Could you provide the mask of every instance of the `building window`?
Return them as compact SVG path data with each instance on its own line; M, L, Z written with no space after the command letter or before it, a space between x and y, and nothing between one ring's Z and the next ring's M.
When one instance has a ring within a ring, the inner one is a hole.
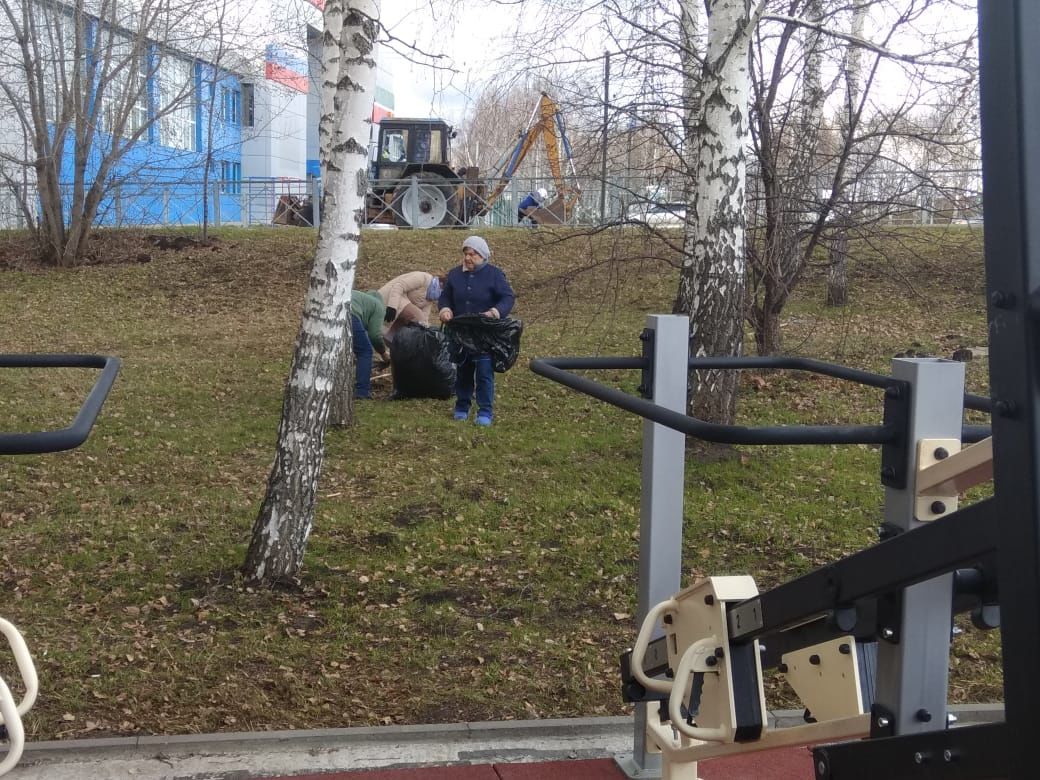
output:
M160 142L164 145L175 149L192 150L196 149L196 115L195 82L192 64L184 59L169 57L161 63L159 83L159 109L163 114L160 123Z
M227 194L238 195L241 191L241 163L236 161L225 161L221 161L221 192Z
M149 102L149 57L147 52L143 52L137 59L137 73L134 88L136 92L136 99L133 106L130 120L131 132L135 132L147 126L150 117Z
M254 127L255 100L254 85L251 83L241 83L241 99L240 99L242 115L241 122L242 126L249 127Z
M242 121L242 117L241 92L237 89L226 87L221 87L221 103L220 114L221 118L226 124L233 125L239 125Z
M103 129L110 134L128 138L147 126L149 119L149 99L148 85L149 73L147 48L122 33L101 29L97 35L105 37L95 43L95 52L101 52L104 60L98 63L99 76L106 81L101 96L101 120Z

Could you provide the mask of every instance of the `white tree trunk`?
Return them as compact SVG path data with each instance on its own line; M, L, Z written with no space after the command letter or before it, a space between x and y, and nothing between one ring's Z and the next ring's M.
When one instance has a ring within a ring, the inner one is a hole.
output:
M739 356L742 352L744 332L745 276L745 218L744 205L746 174L745 147L748 141L750 12L748 0L708 0L707 52L701 73L684 73L686 80L700 78L701 116L696 133L697 151L693 176L695 184L688 210L683 259L675 311L690 316L691 355L697 356ZM691 374L691 411L698 417L717 422L732 422L735 414L737 390L736 371L701 371ZM697 13L692 0L684 0L690 14Z
M848 233L849 221L846 208L839 219L837 231L830 249L827 282L826 305L831 306L844 306L848 300ZM846 133L850 135L855 132L855 118L859 109L861 86L863 75L863 50L850 42L847 47L846 64L846 106L847 114ZM869 6L865 3L856 7L852 18L851 37L862 38ZM849 139L845 138L845 145L849 146Z
M366 186L367 144L375 79L374 44L378 26L379 0L328 0L324 15L322 113L319 129L323 185L322 218L308 294L285 393L276 454L265 497L254 527L242 572L253 583L270 584L292 580L298 575L312 526L335 370L344 347L349 345L350 298L355 274Z

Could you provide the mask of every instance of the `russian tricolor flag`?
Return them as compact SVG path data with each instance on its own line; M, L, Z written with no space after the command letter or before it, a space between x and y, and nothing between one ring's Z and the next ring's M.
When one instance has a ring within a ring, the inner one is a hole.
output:
M290 51L275 44L269 44L266 49L265 64L265 78L281 84L303 93L309 92L309 78L307 74L307 66L303 58Z

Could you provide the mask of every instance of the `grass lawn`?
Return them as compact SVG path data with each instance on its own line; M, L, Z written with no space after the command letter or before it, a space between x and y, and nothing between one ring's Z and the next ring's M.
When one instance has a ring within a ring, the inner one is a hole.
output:
M211 245L159 251L140 233L103 233L95 245L101 262L72 270L41 270L26 262L20 236L0 236L0 351L94 352L121 356L124 366L90 441L73 453L0 459L0 614L21 626L40 669L41 697L26 721L31 739L622 714L616 658L634 639L641 435L640 420L531 374L526 359L548 355L636 355L645 315L670 311L677 280L666 246L637 232L595 234L502 229L487 235L519 296L516 314L526 322L522 360L499 380L496 424L487 430L451 421L451 401L363 402L354 428L330 432L316 520L298 590L247 589L237 574L270 469L283 389L311 262L314 233L295 229L227 230ZM751 573L763 589L873 542L882 514L878 450L867 447L743 447L723 457L687 459L683 576ZM852 300L844 309L825 308L822 278L810 277L784 314L784 345L789 352L884 372L897 352L949 355L955 347L986 345L981 234L968 227L909 230L854 249ZM741 400L741 422L880 422L881 393L810 375L747 373ZM62 426L95 377L90 371L0 371L0 431ZM370 231L364 235L357 287L371 289L407 269L441 270L456 262L463 233ZM951 700L973 702L1001 699L999 631L984 635L966 625L952 656ZM985 360L967 364L970 389L986 392ZM638 375L620 373L598 377L634 392ZM770 679L770 705L792 706L788 692ZM0 652L0 675L13 679L7 653Z

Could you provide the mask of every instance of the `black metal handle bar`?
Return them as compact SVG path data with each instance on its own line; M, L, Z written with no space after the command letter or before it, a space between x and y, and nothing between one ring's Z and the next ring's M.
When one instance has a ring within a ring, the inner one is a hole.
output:
M752 427L712 423L664 408L651 402L570 372L575 370L650 369L650 360L640 357L560 357L532 359L530 366L532 371L551 380L688 435L708 441L735 444L884 444L896 442L899 433L893 425L868 426L850 425L784 426ZM743 357L739 358L689 358L689 367L710 369L777 368L803 370L835 377L880 388L897 387L906 383L890 377L804 358L768 358ZM972 427L972 439L982 438L983 428ZM976 401L989 401L975 396L971 408L978 408Z
M881 388L886 388L894 381L892 377L808 358L786 357L726 357L722 358L698 357L688 359L689 367L695 369L748 369L752 368L769 369L801 370L851 381L860 384ZM992 412L991 398L967 393L964 396L964 408L985 412Z
M61 430L18 433L0 433L0 455L36 454L69 450L78 447L87 439L120 368L121 362L117 357L79 354L0 354L0 368L92 368L101 369L101 373L83 403L71 425Z

